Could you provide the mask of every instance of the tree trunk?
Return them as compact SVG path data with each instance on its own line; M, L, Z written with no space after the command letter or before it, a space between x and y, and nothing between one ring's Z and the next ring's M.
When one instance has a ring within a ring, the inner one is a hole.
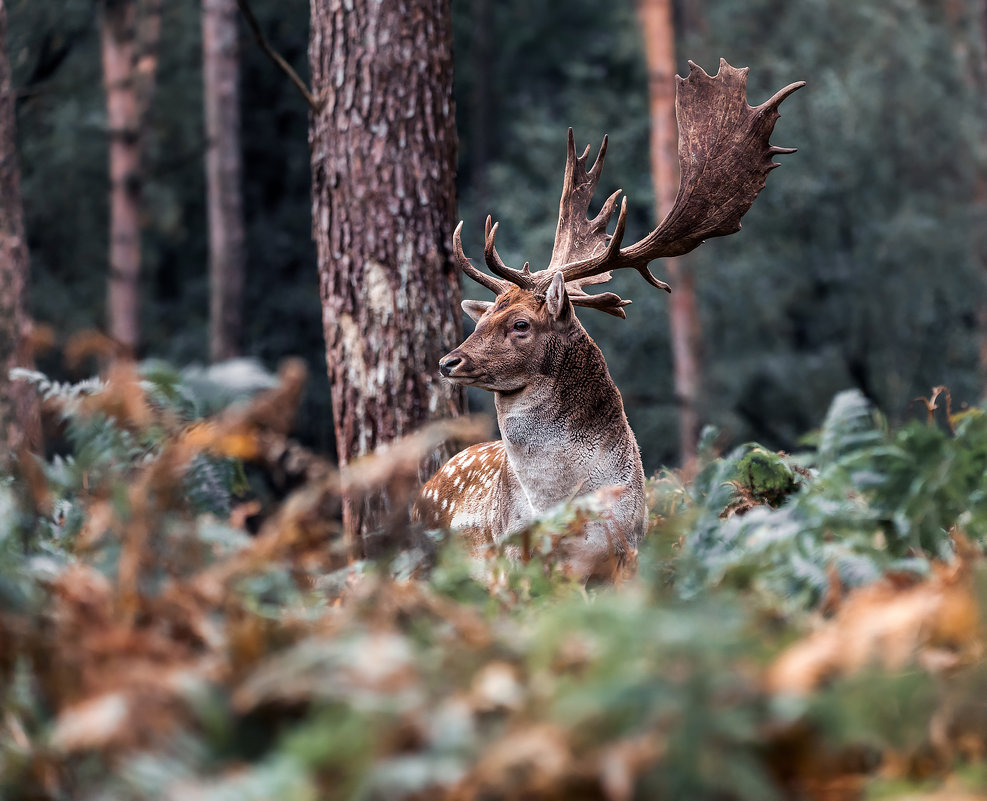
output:
M675 31L671 0L638 0L638 13L642 26L648 72L651 127L651 166L659 217L672 208L678 188L677 128L675 114ZM685 269L683 257L664 259L663 266L672 287L670 315L670 323L673 354L675 395L679 408L679 448L682 464L688 464L694 460L700 431L698 406L701 381L701 336L692 271Z
M415 430L426 421L458 414L463 408L462 391L438 380L437 361L462 338L459 277L450 255L454 222L456 145L452 85L451 22L448 0L311 0L310 59L314 91L326 104L310 118L310 139L313 180L313 234L316 246L338 456L342 465L386 442ZM363 504L344 503L344 527L353 539L377 528L387 501L379 498Z
M26 448L37 448L40 444L40 430L36 397L32 388L24 383L9 380L9 371L15 367L32 367L29 343L30 321L27 311L28 254L24 230L15 134L15 99L6 47L6 2L0 0L0 469L10 469L16 454Z
M235 357L241 353L242 303L244 276L244 231L242 189L242 165L240 139L239 56L236 0L203 0L202 13L204 96L207 141L206 166L209 230L210 308L210 358L215 362Z
M101 7L101 42L109 142L110 203L108 323L109 334L131 353L136 353L139 337L139 277L141 257L140 223L140 113L135 75L137 19L135 0L103 0Z

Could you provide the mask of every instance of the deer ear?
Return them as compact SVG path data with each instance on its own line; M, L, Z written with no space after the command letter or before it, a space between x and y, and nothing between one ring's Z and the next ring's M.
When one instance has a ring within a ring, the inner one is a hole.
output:
M483 315L489 308L493 306L493 302L470 300L463 300L461 304L462 308L469 317L477 323Z
M557 320L564 320L571 314L572 308L565 286L565 279L561 270L554 274L550 285L546 293L546 304L550 315Z

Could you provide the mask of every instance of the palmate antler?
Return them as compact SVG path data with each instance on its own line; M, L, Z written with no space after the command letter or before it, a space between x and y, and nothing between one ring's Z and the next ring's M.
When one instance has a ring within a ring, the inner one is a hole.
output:
M637 243L622 248L627 212L626 196L622 201L613 235L605 232L615 212L620 190L611 195L594 218L588 219L588 208L602 172L608 141L605 136L594 165L586 170L589 148L577 157L572 133L569 129L567 158L558 224L551 261L546 269L532 273L527 262L521 271L506 266L494 245L498 225L486 220L484 256L488 267L499 279L475 269L462 250L461 221L454 234L454 253L463 272L499 295L513 284L540 294L548 288L555 272L562 270L571 302L624 318L623 307L631 303L610 292L589 295L583 288L611 280L613 269L635 269L653 286L670 291L669 286L652 275L647 265L655 259L686 254L710 237L729 235L741 229L741 220L765 185L767 174L780 164L771 161L774 155L793 153L795 149L770 146L769 139L779 115L778 108L783 100L806 83L802 81L788 85L760 106L752 107L746 101L747 68L735 69L721 58L719 71L712 77L691 61L688 78L677 77L676 108L679 136L680 185L673 207L655 230Z

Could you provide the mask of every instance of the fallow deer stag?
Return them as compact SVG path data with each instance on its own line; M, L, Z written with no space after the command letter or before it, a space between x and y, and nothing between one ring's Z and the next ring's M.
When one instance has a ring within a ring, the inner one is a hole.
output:
M493 391L502 440L472 446L456 455L421 489L414 515L429 526L463 530L476 552L525 528L535 517L563 501L603 490L610 502L606 513L586 524L581 536L567 542L566 566L579 577L607 576L641 540L647 525L644 478L639 450L602 353L574 315L573 305L593 308L623 318L628 301L611 292L591 294L585 288L610 281L614 269L634 269L653 287L671 291L647 269L652 260L688 253L708 238L737 232L741 219L764 186L775 155L795 152L768 144L781 102L805 83L791 83L760 106L750 107L746 100L747 69L735 69L722 60L714 78L690 61L688 78L677 77L676 109L679 133L680 187L673 207L656 229L637 243L623 247L627 208L624 197L612 236L607 233L621 191L609 196L596 216L588 219L589 203L600 179L607 147L606 136L594 164L586 171L589 147L577 157L571 128L555 244L548 267L537 272L508 268L494 247L498 225L486 222L484 258L495 277L476 270L462 250L460 221L453 238L455 256L464 273L496 294L494 302L463 300L463 310L477 322L474 333L439 362L439 371L449 381Z

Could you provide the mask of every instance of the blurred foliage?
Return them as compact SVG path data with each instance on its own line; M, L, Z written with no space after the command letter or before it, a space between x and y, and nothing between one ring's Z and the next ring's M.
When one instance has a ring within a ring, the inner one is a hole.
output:
M338 473L312 454L305 478L282 497L258 497L245 475L285 469L284 452L301 461L307 452L285 438L302 393L300 364L285 363L275 378L249 362L179 371L160 361L107 366L100 378L73 385L23 371L66 427L70 454L21 464L17 476L0 477L0 795L5 799L499 799L643 798L746 799L983 798L987 761L983 609L987 599L987 507L982 486L987 448L987 413L977 409L893 427L858 391L837 395L811 445L792 455L749 444L718 456L709 431L695 476L666 472L649 484L652 529L634 570L612 586L584 587L566 576L559 545L599 509L593 496L552 511L523 532L531 559L509 560L510 544L475 563L454 534L411 532L398 523L375 561L355 560L338 523L339 492L370 492L383 484L398 499L437 437L469 438L468 428L432 428ZM261 520L250 537L246 519Z
M711 71L721 57L750 69L750 99L757 103L791 80L806 79L809 86L786 106L773 140L800 148L772 177L738 235L711 241L687 258L697 275L706 369L702 416L733 442L754 440L791 451L838 391L857 387L895 423L907 416L909 401L932 385L949 384L959 405L979 401L977 314L983 304L985 83L978 1L864 0L860 2L752 0L739 11L729 0L679 1L679 71L690 58ZM656 221L649 175L646 75L633 4L454 0L461 209L467 253L480 253L483 220L488 212L501 221L500 251L510 264L547 261L556 223L567 126L595 149L606 132L612 145L599 197L621 186L629 197L628 237L644 234ZM15 0L10 5L10 46L20 98L18 116L36 315L63 336L102 325L106 261L106 143L96 20L90 0ZM270 366L289 353L304 356L313 377L299 419L301 439L325 454L333 450L311 229L306 105L243 31L243 136L248 244L246 353ZM165 9L158 91L145 147L144 353L183 364L205 359L207 300L199 9L194 3L167 3ZM618 276L620 294L635 298L626 322L585 311L581 316L609 359L649 471L675 460L677 407L672 391L665 297L631 277ZM254 0L255 12L272 43L302 75L306 75L307 2ZM61 380L79 380L91 367L73 372L49 355L40 368ZM470 403L489 410L491 397L477 391ZM484 298L485 290L466 282L465 295Z

